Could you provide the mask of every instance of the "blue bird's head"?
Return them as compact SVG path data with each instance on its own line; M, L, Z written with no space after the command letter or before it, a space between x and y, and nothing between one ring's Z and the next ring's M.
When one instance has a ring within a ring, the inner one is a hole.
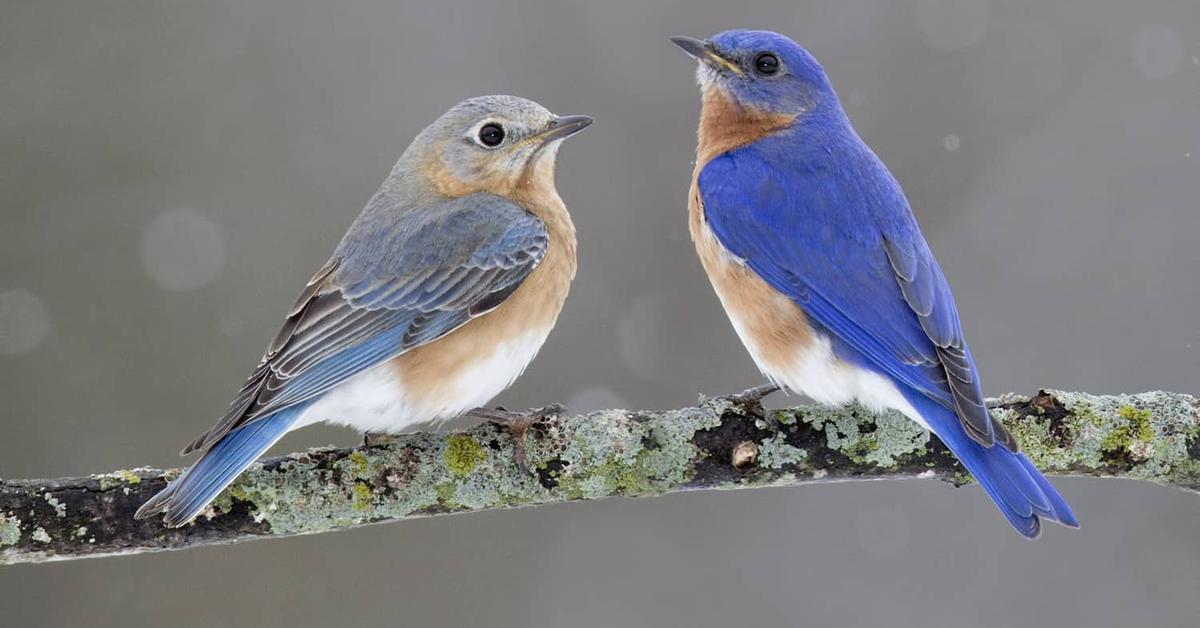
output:
M833 111L840 110L836 96L822 67L808 51L785 36L770 31L728 30L705 40L686 37L673 37L671 41L700 62L696 76L706 96L716 92L725 96L743 108L764 113L797 116L829 107Z

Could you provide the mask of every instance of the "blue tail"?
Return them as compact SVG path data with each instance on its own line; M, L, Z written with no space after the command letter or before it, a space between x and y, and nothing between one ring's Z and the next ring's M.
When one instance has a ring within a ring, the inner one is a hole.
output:
M964 430L954 412L921 395L913 393L906 396L940 439L970 472L1016 530L1027 538L1036 538L1041 532L1041 519L1056 521L1069 527L1079 527L1078 521L1063 497L1036 468L1024 454L1011 452L998 444L987 448L971 439Z
M311 402L289 407L269 416L252 422L231 432L211 447L190 469L143 505L134 516L139 519L165 512L164 523L170 527L182 526L194 518L255 460L282 437Z

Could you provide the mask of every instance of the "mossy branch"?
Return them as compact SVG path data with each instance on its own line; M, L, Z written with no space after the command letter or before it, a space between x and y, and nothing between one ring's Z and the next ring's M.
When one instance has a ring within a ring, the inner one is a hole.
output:
M525 434L528 472L513 463L511 435L503 428L488 423L458 434L409 434L361 449L325 448L255 463L193 525L167 530L156 520L134 521L132 512L179 472L143 468L87 477L50 480L0 480L0 564L33 562L178 549L264 537L309 534L416 517L617 496L644 497L692 489L774 486L849 480L935 478L962 485L969 478L940 443L898 413L877 415L856 406L837 409L809 406L765 413L756 400L734 396L704 400L696 407L654 412L601 411L582 416L545 418ZM993 408L1039 467L1052 474L1135 478L1200 492L1200 402L1188 395L1156 392L1127 396L1100 396L1044 390L1031 398L1011 395L993 401Z

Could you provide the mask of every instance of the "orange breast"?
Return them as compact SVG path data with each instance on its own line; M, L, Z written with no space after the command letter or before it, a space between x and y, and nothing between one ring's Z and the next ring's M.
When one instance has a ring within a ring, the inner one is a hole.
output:
M543 221L549 233L549 246L543 259L511 296L494 309L435 341L402 354L393 361L393 367L408 396L416 406L429 408L455 407L454 397L462 394L459 376L490 357L498 347L519 339L540 346L554 325L563 306L576 270L576 240L574 226L561 199L554 189L552 163L547 169L532 173L506 194ZM525 364L514 365L513 378L525 368Z
M813 343L812 330L804 313L793 301L770 286L758 274L731 255L718 240L705 221L698 186L693 182L689 211L689 227L698 255L714 289L740 338L760 368L770 376L777 379L775 374L790 371L801 352Z
M812 330L803 311L790 299L769 286L758 274L731 255L719 241L707 224L697 179L704 166L715 157L762 138L791 124L795 116L750 110L738 105L719 88L710 86L704 90L702 112L698 136L697 161L689 197L689 230L702 264L737 333L761 369L769 375L790 370L800 352L813 343Z

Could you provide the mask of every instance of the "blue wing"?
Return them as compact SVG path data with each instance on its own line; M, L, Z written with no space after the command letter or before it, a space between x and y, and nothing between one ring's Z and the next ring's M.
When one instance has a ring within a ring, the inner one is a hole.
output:
M298 417L311 401L291 406L272 415L233 430L215 444L187 471L140 507L134 517L140 519L159 513L165 513L164 524L170 527L178 527L193 519L227 486L231 483L257 458L288 432Z
M234 430L319 395L356 374L415 347L431 342L502 303L541 261L549 241L544 223L517 204L493 195L475 194L409 210L393 207L382 193L372 201L352 226L328 264L312 278L291 309L282 328L222 419L183 451L206 450Z
M518 205L493 195L475 194L415 208L396 207L386 194L378 194L354 223L328 263L308 282L263 358L220 421L183 451L204 450L204 454L191 468L137 510L136 519L163 513L166 526L180 526L191 520L250 464L287 432L316 397L358 373L413 348L432 341L498 306L513 293L543 257L549 241L544 223Z
M782 138L768 138L714 158L701 171L698 182L706 220L720 242L773 287L794 300L810 317L868 361L866 366L886 374L955 413L972 439L989 447L995 441L1014 451L1016 442L987 412L974 361L966 344L950 288L918 228L898 184L870 150L853 136L836 146L818 143L808 153Z

